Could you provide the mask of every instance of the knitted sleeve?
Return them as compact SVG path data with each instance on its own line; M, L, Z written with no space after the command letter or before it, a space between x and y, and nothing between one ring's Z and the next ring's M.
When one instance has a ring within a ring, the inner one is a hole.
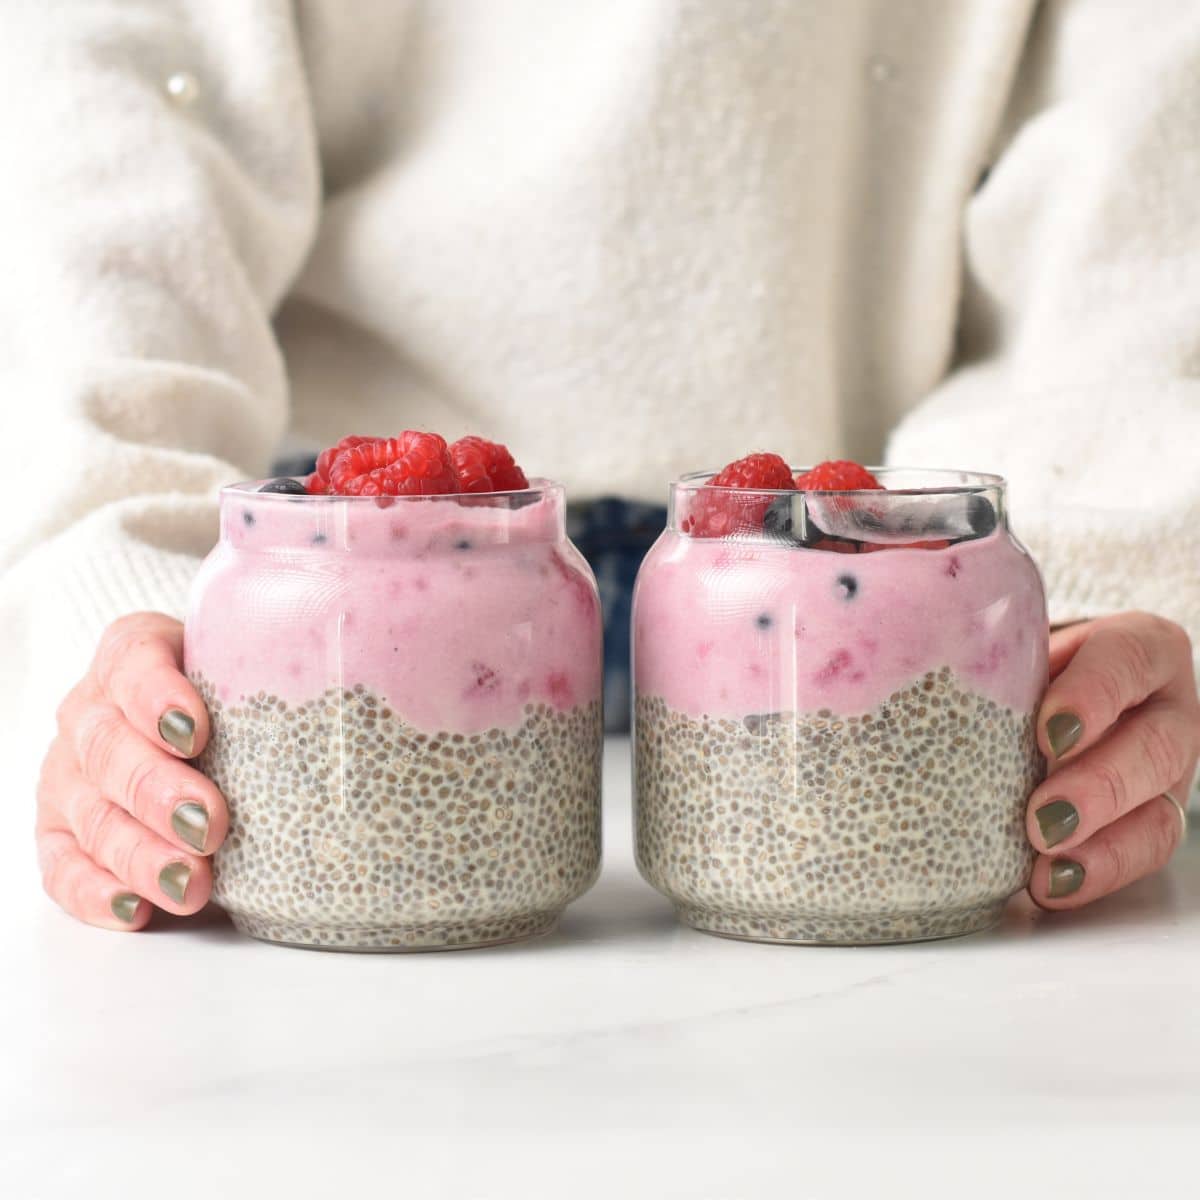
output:
M1012 526L1043 568L1053 623L1140 607L1183 623L1200 647L1200 138L1200 6L1165 0L1149 21L1136 5L1044 3L1019 74L997 158L966 210L963 316L956 362L942 385L894 431L887 457L895 464L957 466L998 471L1009 478Z
M0 71L6 86L0 121L6 168L0 203L6 250L0 280L0 443L4 453L5 515L0 538L0 757L19 778L44 746L56 703L83 670L103 626L119 613L148 608L179 613L195 566L215 538L215 489L230 479L263 470L286 422L286 379L270 319L312 241L319 204L318 154L290 3L285 0L13 0L5 6Z

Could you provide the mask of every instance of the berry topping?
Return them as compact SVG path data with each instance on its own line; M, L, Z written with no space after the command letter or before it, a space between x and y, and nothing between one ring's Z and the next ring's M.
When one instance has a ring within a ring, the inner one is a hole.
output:
M994 508L984 497L971 494L962 499L935 505L926 500L887 505L857 497L807 497L804 492L845 492L886 490L872 474L858 464L847 461L827 461L795 477L796 493L775 497L763 515L762 530L770 538L791 545L843 554L859 554L895 549L940 550L968 537L985 536L995 528L997 520ZM854 595L853 589L844 589L848 599ZM942 533L949 536L921 536Z
M793 489L791 470L780 456L769 453L755 453L730 463L692 496L690 510L681 523L681 528L695 537L717 537L746 532L761 532L765 515L772 502L771 498L759 495L739 496L737 490L773 491Z
M844 554L854 554L867 549L867 544L856 540L828 536L817 526L810 514L801 526L802 517L801 512L805 503L803 496L794 493L790 495L781 495L771 502L763 518L763 531L769 537L792 546L802 546Z
M283 477L269 480L256 490L261 493L266 493L292 495L308 495L308 490L305 484L296 479L288 477Z
M528 489L528 480L505 446L476 436L467 436L450 445L449 452L458 480L458 491L465 493L477 493Z
M764 514L763 525L764 533L789 541L797 541L793 536L795 522L792 506L792 496L782 495L772 500Z
M789 490L794 487L790 469L787 464L780 456L770 453L754 453L729 464L710 480L707 486L764 490Z
M328 469L330 491L341 495L362 496L432 495L458 493L459 485L446 443L439 435L409 430L391 439L367 439L344 449L334 457Z
M997 514L995 509L989 501L982 495L972 494L966 498L967 521L973 535L977 537L984 537L990 535L997 527Z
M314 472L308 478L306 485L309 494L329 494L332 490L330 484L330 473L334 460L344 451L371 442L376 442L382 439L353 435L342 438L335 446L327 448L320 453L317 459Z
M795 478L794 485L798 490L817 490L834 491L857 490L881 490L883 485L864 467L852 461L840 460L830 460L819 464Z

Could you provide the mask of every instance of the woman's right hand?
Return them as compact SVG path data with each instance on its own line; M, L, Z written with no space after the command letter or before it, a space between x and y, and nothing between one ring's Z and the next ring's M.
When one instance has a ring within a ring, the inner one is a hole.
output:
M210 731L205 705L182 673L182 623L160 613L140 613L120 618L105 630L90 670L58 708L58 732L45 758L38 788L36 838L46 893L69 913L90 924L128 932L146 926L155 905L172 914L193 914L206 904L212 887L209 856L226 836L229 814L217 787L185 761L202 751Z

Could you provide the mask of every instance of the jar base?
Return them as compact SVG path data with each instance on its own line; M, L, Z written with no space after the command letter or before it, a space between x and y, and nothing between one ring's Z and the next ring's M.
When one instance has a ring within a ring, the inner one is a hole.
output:
M861 917L799 916L793 918L737 913L724 913L692 906L676 906L677 917L684 924L701 932L737 940L794 945L857 946L896 944L953 938L984 931L998 923L1007 904L1007 899L969 908L897 915L873 915Z
M480 948L516 943L547 935L555 929L562 914L560 910L492 920L436 925L360 928L316 925L254 917L230 912L233 924L238 931L259 941L300 949L355 953L413 953Z

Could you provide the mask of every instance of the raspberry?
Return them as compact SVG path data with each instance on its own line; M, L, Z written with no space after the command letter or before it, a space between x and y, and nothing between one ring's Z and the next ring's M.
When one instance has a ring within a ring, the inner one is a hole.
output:
M524 473L505 446L476 436L468 436L460 439L450 446L449 453L458 481L458 490L464 493L477 493L526 489L529 485Z
M780 456L769 453L755 453L730 463L708 482L707 486L765 490L790 490L794 487L790 469Z
M795 487L801 491L839 491L882 490L882 486L868 470L855 462L843 460L828 460L796 476ZM842 554L862 553L878 548L865 541L826 537L821 536L813 544L814 548ZM848 497L844 500L829 502L824 506L834 512L844 512L857 507L858 502Z
M409 430L392 439L366 439L342 450L334 457L329 468L329 485L332 492L343 495L364 496L426 495L457 493L459 486L445 441L439 435Z
M935 550L946 549L951 545L951 541L947 539L933 539L895 545L875 547L881 549L912 548L926 550Z
M843 460L829 460L821 463L796 477L794 484L797 490L821 490L832 491L855 490L881 490L882 486L868 470L855 462Z
M822 537L813 544L813 548L841 554L854 554L868 551L868 544L854 541L848 541Z
M771 497L758 495L740 496L732 489L775 490L792 490L794 486L790 468L780 456L769 453L755 453L730 463L708 482L705 488L692 494L690 511L681 522L681 529L695 537L718 537L744 532L762 532L764 514L772 501ZM731 489L724 492L712 490L718 488Z
M825 461L796 477L795 484L797 490L844 491L857 490L885 490L878 480L864 467L852 461ZM946 539L916 541L909 543L896 543L850 542L824 538L815 543L816 548L842 553L868 553L896 548L944 549L951 543Z
M310 494L329 494L331 490L330 483L330 471L333 463L337 456L346 450L371 442L377 442L383 439L353 435L342 438L335 446L322 450L317 459L315 469L306 482L307 489Z

